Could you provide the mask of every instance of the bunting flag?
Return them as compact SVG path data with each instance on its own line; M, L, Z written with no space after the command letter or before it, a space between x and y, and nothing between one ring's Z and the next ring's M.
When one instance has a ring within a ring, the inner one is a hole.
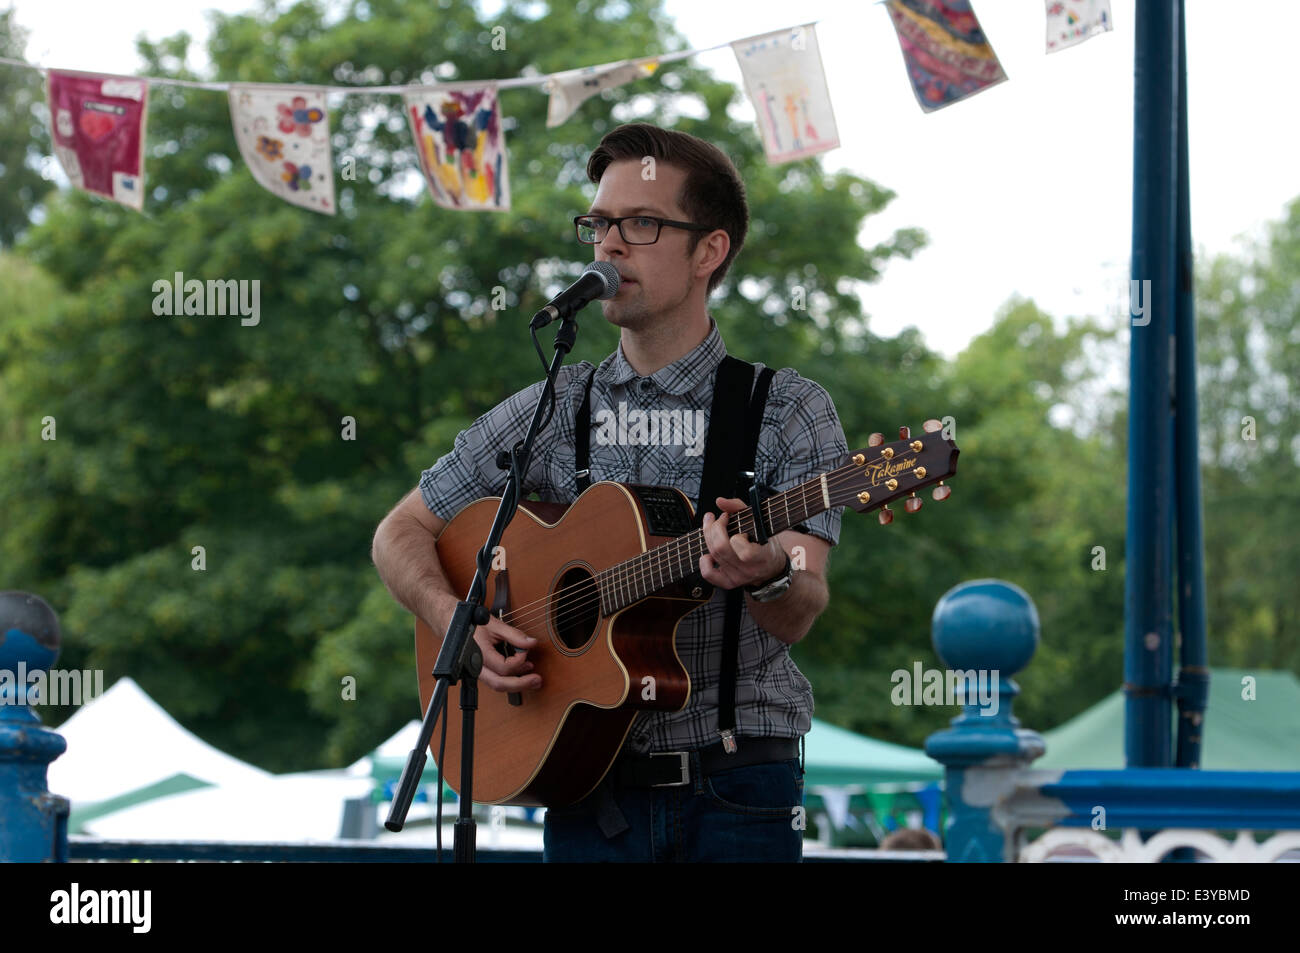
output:
M1112 30L1109 0L1046 0L1046 52L1054 52L1080 43L1095 35Z
M548 74L424 86L397 85L364 87L206 82L157 77L125 77L48 68L2 56L0 63L45 72L54 152L74 186L142 211L145 186L143 164L147 95L150 84L227 92L237 146L255 181L290 204L333 216L337 209L326 95L402 95L426 184L436 205L453 210L511 210L510 185L499 90L542 87L549 95L547 128L559 126L596 93L657 74L665 65L729 46L737 58L769 164L781 164L837 148L840 144L814 25L807 24L707 47L649 56ZM926 113L936 110L1008 79L967 0L882 0L894 25L917 100ZM1073 45L1113 28L1109 0L1046 0L1048 53Z
M147 99L147 84L139 78L50 70L46 79L53 150L73 186L111 199L138 211L143 208L144 192L143 162Z
M744 78L747 93L754 107L768 163L774 165L799 159L836 148L840 145L814 26L809 24L735 42L732 46Z
M651 76L659 66L658 58L648 58L571 70L550 75L545 87L550 96L548 105L547 128L552 128L560 125L570 118L583 102L605 89L613 88L634 80Z
M888 0L886 5L896 30L916 97L923 110L930 112L951 104L1003 81L1007 78L972 9L969 0Z
M293 86L233 85L228 89L232 123L238 148L254 179L263 187L290 204L331 215L336 213L329 125L324 93L311 87Z
M423 175L434 202L445 209L507 211L510 207L508 168L497 88L494 84L481 85L449 85L420 89L403 95Z

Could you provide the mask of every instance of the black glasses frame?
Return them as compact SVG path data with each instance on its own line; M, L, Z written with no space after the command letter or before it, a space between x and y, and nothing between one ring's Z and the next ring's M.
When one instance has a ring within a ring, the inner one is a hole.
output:
M714 228L693 223L670 220L650 215L634 215L619 217L611 217L587 214L573 217L574 226L580 242L592 245L599 244L604 238L591 242L583 241L580 230L581 224L586 220L597 219L606 222L606 237L610 227L616 226L624 242L630 245L650 245L658 242L664 225L696 231L713 231ZM648 242L636 242L629 240L622 228L622 223L631 219L641 219L655 222L658 225L654 239Z

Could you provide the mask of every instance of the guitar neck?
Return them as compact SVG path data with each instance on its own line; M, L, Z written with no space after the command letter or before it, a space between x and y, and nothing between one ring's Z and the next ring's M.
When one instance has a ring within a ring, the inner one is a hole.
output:
M678 582L699 571L699 560L707 550L701 529L697 529L631 559L615 565L598 574L603 614L608 615L633 604L661 589ZM786 530L813 516L833 506L831 474L825 474L782 493L775 494L761 503L765 526L771 536ZM755 527L753 508L747 507L730 515L727 527L728 536L743 534L753 540Z
M945 499L950 491L942 482L953 475L959 451L950 437L942 435L940 420L932 419L925 422L925 435L914 439L906 427L900 428L900 440L886 445L881 435L873 434L868 446L850 454L845 464L782 493L775 494L761 503L764 524L770 536L785 531L813 516L837 506L846 506L860 513L885 507L894 500L905 498L905 512L913 513L922 505L915 491L935 483L934 499ZM706 551L702 530L698 529L598 573L602 612L608 616L698 572L699 561ZM754 539L755 520L751 506L730 515L727 527L728 535L744 534ZM893 513L881 512L881 523L890 522Z

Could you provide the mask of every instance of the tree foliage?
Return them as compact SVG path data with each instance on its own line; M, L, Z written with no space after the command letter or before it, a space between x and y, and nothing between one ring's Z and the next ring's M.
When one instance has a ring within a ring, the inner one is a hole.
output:
M281 203L254 183L236 152L225 97L202 90L155 86L149 105L146 215L81 194L59 193L22 247L22 276L35 264L48 279L15 277L26 317L5 327L4 399L14 441L0 451L0 502L16 519L1 541L8 584L45 593L63 610L68 663L136 677L169 711L210 741L272 768L301 767L353 758L417 712L409 620L387 595L367 560L370 537L379 519L477 414L540 375L520 320L579 274L590 252L573 241L568 221L595 194L584 173L586 156L600 135L619 121L640 117L702 135L727 150L745 174L755 218L750 240L713 310L729 342L746 357L791 365L838 340L837 327L861 317L856 299L838 290L853 280L870 280L895 254L910 254L924 239L913 229L867 251L840 239L890 200L890 192L854 175L824 175L815 160L769 169L751 125L726 117L740 91L685 62L664 69L658 81L610 91L556 130L545 130L546 97L529 90L506 93L514 209L508 214L450 213L423 199L406 121L394 96L350 96L330 109L336 161L357 176L340 178L337 217L317 216ZM334 12L310 1L252 16L217 16L209 46L215 76L228 80L367 84L513 76L685 47L654 2L558 6L538 18L531 4L509 3L492 19L463 4L437 6L378 0ZM155 315L155 283L184 277L259 280L261 319ZM140 43L141 73L191 80L188 37ZM599 360L616 345L615 329L588 321L574 359ZM57 420L57 441L40 441L40 420ZM342 700L341 679L357 677L357 701ZM796 285L811 303L806 311L788 308ZM356 440L341 439L344 417L355 420ZM504 289L508 311L489 307L496 289Z
M39 72L0 63L0 180L4 186L0 191L0 249L9 247L24 230L49 186L41 174L40 158L49 152L49 137L45 125L44 87ZM27 34L16 23L14 9L0 10L0 57L23 59Z
M1199 391L1202 445L1207 613L1213 659L1225 665L1300 670L1300 597L1295 582L1300 576L1300 446L1300 237L1300 200L1296 200L1241 257L1223 255L1205 265L1199 277L1198 315Z
M888 189L851 173L826 174L816 159L769 168L752 126L728 116L741 92L685 61L587 102L566 125L545 129L546 97L528 89L504 93L514 210L507 214L447 213L423 198L406 122L394 96L352 96L331 104L339 214L329 218L285 205L254 183L237 152L222 94L160 86L150 96L146 215L75 192L54 193L13 254L0 257L0 300L12 303L0 323L0 585L42 593L63 615L66 667L105 669L107 683L129 674L188 727L218 746L276 771L348 762L417 714L411 619L386 593L368 559L374 525L477 414L541 376L522 321L582 270L589 253L571 239L569 220L595 194L583 171L590 148L615 123L636 118L673 126L720 144L744 174L754 218L748 243L709 305L733 354L799 370L833 395L851 448L866 446L868 434L951 415L962 454L952 499L882 527L849 511L829 565L832 603L794 655L815 686L819 717L899 743L919 744L955 712L892 705L892 671L939 664L928 642L933 604L953 584L990 575L1021 584L1038 603L1044 636L1015 709L1026 725L1043 730L1071 717L1122 681L1125 455L1122 398L1103 384L1117 335L1091 320L1059 324L1028 301L1013 299L954 362L929 351L917 330L877 337L850 289L924 246L924 233L908 228L870 249L846 240L893 198ZM1200 310L1211 654L1214 662L1296 667L1300 658L1293 538L1297 416L1300 207L1295 205L1254 259L1213 261L1201 274ZM370 85L526 75L685 47L655 0L539 5L511 0L492 18L464 5L371 0L333 8L310 2L215 19L208 47L215 79ZM40 200L39 181L15 177L22 149L49 147L30 127L34 93L8 70L0 106L5 242L22 233ZM262 319L154 315L154 282L175 277L259 280ZM140 45L141 73L191 79L187 35ZM616 346L615 329L588 319L573 358L599 361ZM1258 420L1259 440L1241 440L1243 415ZM356 701L342 697L346 676L356 679ZM356 440L343 440L344 417L355 420ZM41 439L47 418L56 421L57 440ZM6 14L0 40L16 33ZM499 289L509 308L492 310Z

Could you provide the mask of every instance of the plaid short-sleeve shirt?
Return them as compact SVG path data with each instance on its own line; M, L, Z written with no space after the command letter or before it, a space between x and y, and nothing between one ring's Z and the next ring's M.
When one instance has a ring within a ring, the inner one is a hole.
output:
M713 320L707 338L693 351L647 377L639 377L619 349L596 368L591 393L590 479L676 487L695 504L699 493L707 428L717 368L727 352ZM758 478L780 492L842 465L849 451L833 401L823 388L788 368L776 371L770 387L755 461ZM642 712L635 721L627 745L634 751L669 751L703 747L717 741L718 687L724 624L725 592L716 588L713 598L684 617L677 630L677 651L690 676L692 688L687 706L680 712ZM538 382L503 401L456 437L452 450L421 475L420 488L426 507L448 521L473 500L502 493L506 475L496 467L496 454L523 439L544 382ZM794 738L811 728L812 688L790 657L789 647L758 626L745 605L741 621L735 709L737 737ZM525 494L535 493L544 501L570 503L578 496L575 478L575 419L593 365L582 362L562 368L557 380L555 413L535 444L524 483ZM617 422L633 410L678 412L673 442L649 440L645 428L619 431ZM838 543L842 506L809 518L794 529Z

